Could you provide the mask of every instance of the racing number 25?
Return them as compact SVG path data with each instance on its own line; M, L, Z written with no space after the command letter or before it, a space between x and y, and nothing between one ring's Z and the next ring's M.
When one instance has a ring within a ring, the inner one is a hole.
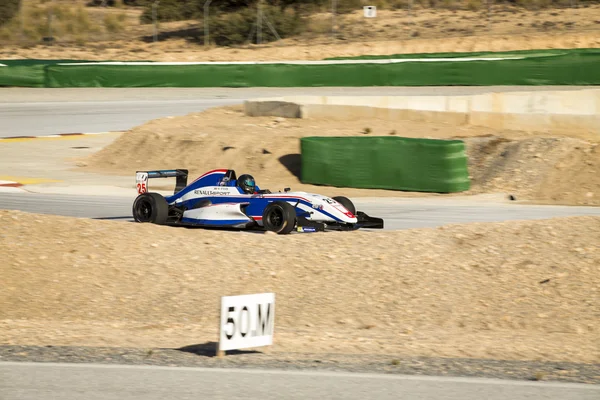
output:
M146 187L146 183L137 183L137 186L138 194L141 194L146 193L147 189Z

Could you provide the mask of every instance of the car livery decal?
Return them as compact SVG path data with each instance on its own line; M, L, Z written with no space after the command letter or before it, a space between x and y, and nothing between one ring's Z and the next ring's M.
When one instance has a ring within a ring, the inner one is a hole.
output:
M217 197L195 197L195 198L186 200L179 204L186 206L192 206L196 203L202 200L208 199L212 202L212 206L231 203L235 204L248 203L251 197L247 196L244 197L240 196L219 196ZM289 203L292 200L297 200L301 204L312 208L312 202L302 197L288 196L268 196L270 197L265 196L262 200L273 201L285 201ZM338 222L346 222L341 219L324 210L315 210L318 212ZM242 199L247 201L234 202L230 201L238 198Z
M220 173L224 174L229 170L225 169L215 169L217 170L213 170L209 171L202 175L197 178L197 179L190 183L190 185L209 175Z

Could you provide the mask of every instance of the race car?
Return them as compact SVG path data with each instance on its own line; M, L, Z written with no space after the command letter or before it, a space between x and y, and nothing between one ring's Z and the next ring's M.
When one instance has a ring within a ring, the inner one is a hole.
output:
M293 231L302 232L312 232L330 230L353 230L361 228L383 229L383 219L371 217L356 209L349 199L342 196L330 198L322 195L303 192L292 192L286 187L283 192L273 193L269 190L261 190L256 184L253 177L247 174L237 177L233 169L217 169L206 172L188 185L188 170L184 169L169 170L136 171L136 182L138 195L133 204L132 211L135 222L174 225L266 230L281 234L287 234ZM164 196L155 192L149 192L149 178L176 178L174 194L170 196Z

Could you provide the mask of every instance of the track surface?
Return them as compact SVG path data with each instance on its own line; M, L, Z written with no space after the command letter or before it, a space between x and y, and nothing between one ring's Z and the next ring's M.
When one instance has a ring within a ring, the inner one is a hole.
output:
M136 366L12 363L0 363L0 390L3 400L35 400L58 398L62 400L99 399L105 400L136 399L144 400L181 399L235 399L239 398L263 400L274 399L311 399L320 398L353 400L374 399L383 400L387 399L504 400L541 399L572 400L597 400L600 396L600 386L577 384L547 383L485 379L406 376L398 375L258 370L154 367Z
M366 199L352 199L358 208L370 215L384 218L386 229L393 230L440 226L455 223L502 221L520 219L540 219L564 216L589 215L600 215L600 207L538 206L512 204L477 202L472 200L450 199L386 199L382 198ZM134 197L61 195L24 193L2 193L0 197L0 209L12 209L30 212L78 217L83 217L132 221L131 208Z
M65 133L88 133L126 130L156 118L183 115L193 112L198 112L207 108L229 104L238 104L249 98L291 95L343 95L347 96L416 95L464 95L493 91L576 90L584 87L508 87L415 87L339 88L240 88L236 89L224 88L138 88L118 89L100 88L46 89L0 88L0 137L25 136L44 136Z
M588 400L600 398L599 386L431 377L417 377L318 372L293 372L223 369L140 367L20 363L0 363L0 391L2 400L20 400L58 398L65 400L86 399L216 399L243 398L247 399L318 398L363 399L367 398L388 399L406 398L423 399L537 399ZM582 89L577 87L504 87L399 88L179 89L24 89L0 88L0 137L49 135L65 133L115 131L128 129L152 119L201 111L206 108L240 102L247 98L289 95L409 95L470 94L494 91L571 90ZM368 213L385 219L387 230L437 226L453 223L496 221L512 219L532 219L571 215L600 215L600 208L579 207L529 206L499 202L478 202L455 198L441 199L356 199L357 206ZM133 197L63 195L21 193L0 193L0 209L19 209L25 211L73 216L122 220L131 220L131 205Z

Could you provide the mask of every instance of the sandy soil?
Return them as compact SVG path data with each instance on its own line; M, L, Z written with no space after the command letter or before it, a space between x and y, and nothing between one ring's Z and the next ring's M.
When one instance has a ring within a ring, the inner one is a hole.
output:
M411 196L416 194L394 191L323 187L301 184L300 179L300 157L299 138L309 136L338 136L363 135L367 127L371 129L370 135L388 135L394 131L397 136L436 138L462 138L466 143L473 188L464 194L487 193L504 193L516 195L517 199L543 203L600 205L600 139L592 135L566 136L547 137L544 133L529 133L517 131L498 131L487 128L468 126L458 126L441 122L396 121L355 119L343 122L315 119L289 119L245 116L240 106L213 109L180 117L158 119L133 129L102 150L81 161L79 170L109 173L131 176L136 170L175 168L188 168L193 177L215 168L231 168L240 173L250 173L256 178L259 186L276 191L286 187L328 195L369 196ZM150 182L153 188L164 188L158 183Z
M151 44L152 26L137 24L135 14L138 10L128 10L128 25L124 32L111 34L105 33L90 35L87 43L77 46L69 36L58 37L56 46L28 44L25 48L17 42L0 45L0 59L38 58L47 59L196 61L311 60L330 57L432 52L496 51L563 48L600 48L600 5L591 5L586 8L531 11L502 5L493 8L491 23L487 24L486 11L416 10L412 18L405 10L389 11L379 9L377 19L364 20L361 11L339 17L338 40L331 39L331 16L327 13L311 16L308 32L300 36L265 45L248 45L235 48L215 47L204 48L201 36L204 28L196 21L161 23L161 41ZM96 19L101 18L98 14L103 11L96 8L91 11ZM118 13L122 11L106 9L106 12Z
M216 340L219 296L268 291L277 293L276 344L272 351L304 352L396 354L429 356L600 362L600 327L597 316L600 311L600 217L575 217L538 221L474 224L405 231L340 233L279 236L220 231L179 229L160 226L0 211L0 254L4 254L0 270L5 285L0 293L0 344L21 344L153 347L178 347ZM243 248L244 258L231 255Z

